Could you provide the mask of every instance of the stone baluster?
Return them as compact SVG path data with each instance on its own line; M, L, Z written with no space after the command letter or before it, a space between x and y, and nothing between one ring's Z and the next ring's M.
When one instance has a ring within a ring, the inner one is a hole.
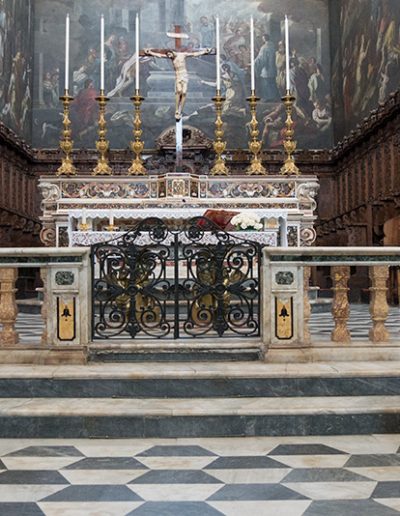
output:
M41 345L46 347L49 343L48 342L48 279L47 275L48 271L43 267L40 272L41 279L43 284L42 288L36 289L42 293L42 299L41 316L44 325L42 334L41 339Z
M335 325L335 327L332 333L332 341L336 342L345 343L351 342L351 338L350 333L347 327L350 312L348 296L348 283L350 276L350 266L333 266L331 270L333 285L332 289L334 293L332 308L332 313Z
M18 344L19 339L18 334L15 329L15 326L18 312L15 295L16 291L15 285L19 271L15 268L0 268L0 324L2 324L2 329L0 332L0 346L6 347Z
M311 336L309 328L309 321L311 317L311 306L309 294L309 286L311 274L311 267L304 267L303 271L304 277L303 275L304 281L304 288L303 315L304 323L303 340L304 344L309 345L311 342Z
M388 290L387 283L389 275L389 266L372 266L369 270L369 276L371 281L371 285L369 289L370 293L370 310L373 326L369 332L369 339L373 342L387 342L390 338L389 333L385 327L385 322L389 312L389 308L387 300L387 292Z

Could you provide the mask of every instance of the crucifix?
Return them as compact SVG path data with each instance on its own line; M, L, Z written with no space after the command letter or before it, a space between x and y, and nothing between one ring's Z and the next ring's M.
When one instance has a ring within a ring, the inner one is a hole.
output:
M150 49L144 49L143 54L159 58L167 58L171 60L175 71L176 80L175 81L175 109L176 131L176 164L177 170L181 170L182 164L183 142L183 128L182 117L188 89L189 76L186 65L186 58L191 57L200 57L200 56L215 53L209 48L196 51L192 51L182 48L182 39L190 39L187 34L182 33L181 26L176 25L175 32L168 32L167 36L175 39L175 48L158 50Z

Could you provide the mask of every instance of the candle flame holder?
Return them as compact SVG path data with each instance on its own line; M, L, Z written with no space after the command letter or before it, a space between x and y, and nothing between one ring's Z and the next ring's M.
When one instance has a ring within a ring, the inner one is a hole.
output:
M141 105L144 99L140 94L140 90L135 90L135 95L131 99L134 105L134 128L133 132L134 140L131 142L130 147L132 151L135 155L135 157L129 170L129 174L139 176L146 175L146 169L143 164L142 155L144 148L144 143L141 139L142 133Z
M212 99L215 104L216 111L215 132L215 140L213 144L214 150L216 154L216 158L212 169L211 170L211 175L229 175L229 169L226 164L225 160L222 156L226 148L226 141L223 140L224 134L222 116L223 105L226 99L221 95L221 91L217 89L216 96Z
M64 154L62 160L62 164L58 169L56 175L59 176L63 175L70 176L76 175L76 169L72 162L71 155L73 148L70 114L70 105L74 98L69 95L69 90L66 89L64 95L59 98L63 103L63 127L62 138L59 143L60 147Z
M89 231L90 227L89 228L89 224L85 223L80 223L78 227L79 231L85 232Z
M280 170L280 175L300 175L301 173L294 160L293 155L297 147L297 143L294 139L294 124L292 116L294 103L296 99L288 89L286 95L282 97L282 101L285 107L287 118L285 123L286 127L285 132L285 139L283 143L284 151L285 149L286 158L283 165Z
M99 156L97 164L92 173L92 175L112 175L112 170L109 164L107 155L109 148L109 142L106 138L107 132L105 115L106 109L106 105L109 100L106 96L104 90L101 90L99 97L96 98L99 104L98 140L96 143L96 147L99 153Z
M262 148L262 141L259 140L259 133L257 117L257 103L260 99L256 95L254 90L251 91L251 96L247 99L250 105L251 118L250 125L250 132L251 140L249 143L249 149L253 156L252 157L250 166L247 169L247 175L266 175L268 170L263 166L261 160L260 155Z

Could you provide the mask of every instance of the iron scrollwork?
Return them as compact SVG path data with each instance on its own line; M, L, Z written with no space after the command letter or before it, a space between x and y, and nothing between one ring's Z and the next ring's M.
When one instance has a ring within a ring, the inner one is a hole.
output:
M260 336L260 326L259 277L261 253L259 244L233 236L222 230L211 221L203 217L197 217L188 221L178 230L171 230L162 220L154 218L144 220L119 240L92 246L93 294L93 339L126 338L186 338L209 336L238 336L243 337Z

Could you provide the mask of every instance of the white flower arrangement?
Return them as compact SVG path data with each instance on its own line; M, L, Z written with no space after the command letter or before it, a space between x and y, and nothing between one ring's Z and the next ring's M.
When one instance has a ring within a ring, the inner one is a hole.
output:
M239 230L261 230L263 226L260 218L257 214L250 212L242 212L232 218L231 223L233 225Z

